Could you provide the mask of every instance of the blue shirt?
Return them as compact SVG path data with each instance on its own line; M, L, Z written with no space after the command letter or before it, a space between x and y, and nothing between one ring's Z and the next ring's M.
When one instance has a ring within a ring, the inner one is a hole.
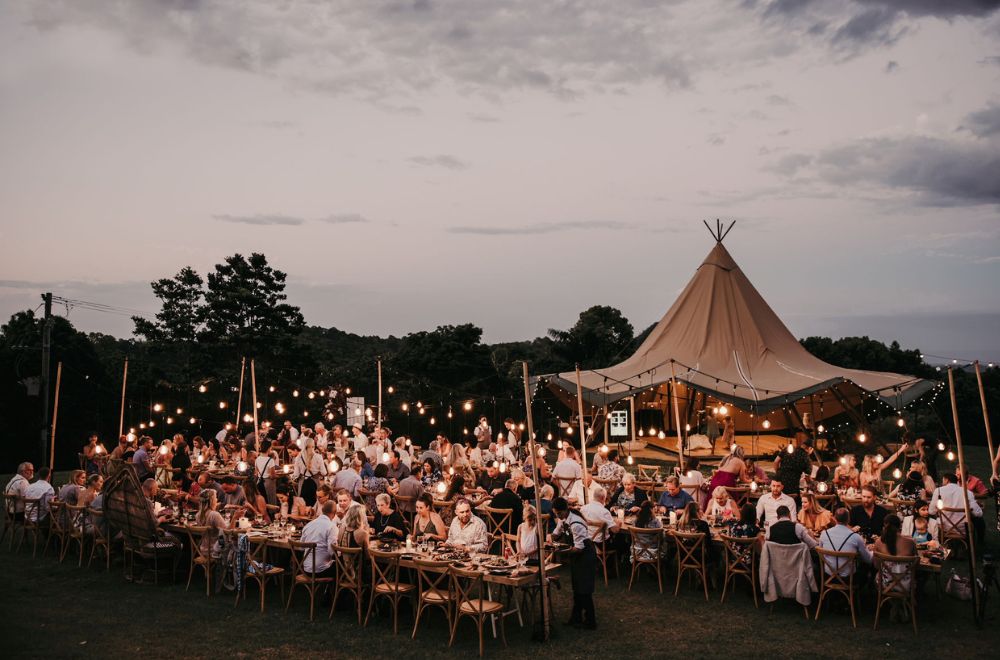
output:
M872 556L866 545L862 536L845 525L839 524L833 527L823 531L820 537L819 546L824 549L842 552L855 552L859 561L870 564L872 563ZM827 575L836 572L843 577L847 577L854 569L854 564L849 559L833 558L824 558Z
M668 512L672 510L679 511L683 509L689 503L694 500L686 490L680 490L677 496L672 496L668 491L664 491L661 495L658 502L659 506L665 507Z

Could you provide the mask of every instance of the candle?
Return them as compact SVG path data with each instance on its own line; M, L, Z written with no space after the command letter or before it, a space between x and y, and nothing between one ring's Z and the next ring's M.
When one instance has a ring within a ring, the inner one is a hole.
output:
M672 509L669 513L669 522L670 526L676 526L677 522L677 513L674 511Z

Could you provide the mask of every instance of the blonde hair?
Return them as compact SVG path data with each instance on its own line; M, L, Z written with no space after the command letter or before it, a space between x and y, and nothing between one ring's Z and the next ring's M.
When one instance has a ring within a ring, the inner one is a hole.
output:
M365 508L360 504L356 503L351 505L345 515L339 541L340 546L346 545L347 535L363 527L366 517L363 512Z
M212 488L206 488L200 492L199 507L196 516L196 521L199 526L205 525L207 521L207 517L209 512L214 509L217 503L217 492Z

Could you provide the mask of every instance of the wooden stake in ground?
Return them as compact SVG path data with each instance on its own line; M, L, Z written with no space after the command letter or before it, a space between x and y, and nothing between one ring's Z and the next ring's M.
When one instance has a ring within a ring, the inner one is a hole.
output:
M976 577L976 560L975 535L972 528L972 521L966 484L966 473L963 446L960 429L952 368L948 367L948 377L955 435L955 439L958 452L961 488L963 499L966 531L969 545L969 557L970 583L972 587L974 618L977 624L981 624L979 617L979 605L980 595Z
M241 360L241 370L238 394L238 399L236 413L236 417L235 430L237 435L239 435L239 429L241 421L241 412L242 396L246 363L246 359L244 356Z
M251 377L252 393L253 419L254 449L256 452L259 448L260 439L258 433L258 414L256 385L255 374L255 363L254 359L251 359Z
M587 438L584 423L584 417L583 398L580 367L577 362L576 369L579 426L583 475L585 481L588 470L587 464L586 445ZM588 503L588 490L586 482L582 483L583 497L583 504Z
M985 427L991 470L995 478L997 476L995 464L996 457L992 440L991 429L987 407L984 387L982 379L979 361L974 362L977 379Z
M121 395L121 399L120 416L118 437L120 438L123 433L124 413L126 388L128 368L128 358L125 358L124 362L123 377Z
M523 361L523 377L529 450L532 463L534 467L532 473L535 484L534 492L535 496L536 526L539 568L540 594L542 613L542 641L548 641L550 632L550 621L549 602L547 597L548 587L545 568L544 547L545 539L541 516L541 504L540 487L538 479L539 474L533 424L532 405L532 398L529 385L529 374L527 361Z
M679 464L680 471L683 473L685 468L684 451L684 446L681 431L678 404L677 387L677 383L675 375L675 370L674 363L671 359L671 395L673 403L674 417L675 418Z
M49 468L51 473L54 468L54 461L56 434L60 396L62 363L60 361L57 366L57 372L55 396L52 421L51 434L50 463Z

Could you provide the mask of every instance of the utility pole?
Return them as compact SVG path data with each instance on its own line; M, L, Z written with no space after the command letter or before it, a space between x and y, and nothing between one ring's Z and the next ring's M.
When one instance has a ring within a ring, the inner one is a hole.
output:
M41 376L43 384L43 414L40 434L39 457L39 464L44 463L48 444L50 420L49 407L50 383L50 373L52 317L52 301L53 295L50 291L42 295L44 303L44 318L42 332Z

